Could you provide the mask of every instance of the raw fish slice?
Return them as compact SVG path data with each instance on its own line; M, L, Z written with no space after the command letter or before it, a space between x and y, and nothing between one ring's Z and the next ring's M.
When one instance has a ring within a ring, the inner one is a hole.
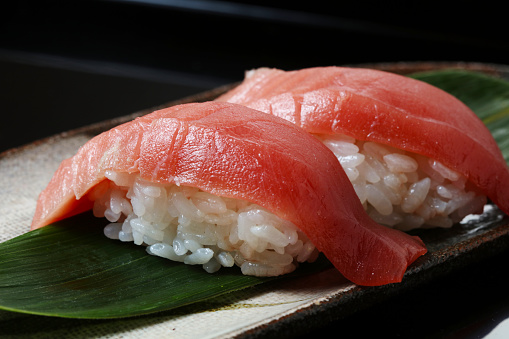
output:
M346 278L360 285L378 285L401 281L408 266L427 251L420 239L376 224L367 216L350 183L334 155L319 141L293 124L279 118L238 105L229 103L209 102L180 105L158 111L98 135L83 146L73 158L64 161L40 197L31 228L35 229L90 208L91 195L98 191L97 186L106 183L105 171L138 173L145 180L196 187L206 192L220 196L242 199L258 204L280 217L292 222L304 232Z
M505 212L509 215L509 169L495 141L487 128L469 108L453 96L429 84L403 76L371 69L336 67L319 67L287 72L275 69L263 68L248 72L243 83L220 97L216 100L238 103L288 120L302 127L308 132L320 134L343 134L362 140L377 142L422 155L438 161L454 171L462 174Z

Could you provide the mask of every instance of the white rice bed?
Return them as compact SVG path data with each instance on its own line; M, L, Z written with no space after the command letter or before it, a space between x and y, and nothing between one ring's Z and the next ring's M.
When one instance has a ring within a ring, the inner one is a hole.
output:
M150 254L193 265L202 265L207 272L212 273L223 267L239 266L244 275L275 276L292 272L299 263L316 260L318 253L314 246L294 224L278 217L259 206L245 201L215 196L192 187L156 184L141 179L138 174L116 173L109 170L106 175L110 182L109 186L98 186L92 197L95 201L93 211L95 216L107 218L111 223L105 227L104 232L107 237L146 246L146 250Z
M439 162L420 155L407 152L378 143L360 141L348 136L340 135L316 135L327 147L333 151L343 167L364 207L371 218L381 224L405 231L417 228L441 227L447 228L460 221L467 215L481 211L487 200L486 196L467 190L467 181L464 176L448 168Z
M111 222L104 230L106 237L145 246L150 254L193 265L202 265L207 272L213 273L224 267L240 266L243 274L261 276L275 276L292 272L301 262L314 261L318 255L316 248L295 225L274 215L258 205L240 200L216 196L191 187L151 183L140 178L138 174L119 173L108 171L109 186L99 185L91 196L94 201L94 216L105 217ZM364 207L371 218L383 225L406 231L417 228L450 227L468 215L481 211L487 200L485 196L467 190L466 178L460 174L431 159L376 143L359 141L343 135L330 136L316 135L337 156Z

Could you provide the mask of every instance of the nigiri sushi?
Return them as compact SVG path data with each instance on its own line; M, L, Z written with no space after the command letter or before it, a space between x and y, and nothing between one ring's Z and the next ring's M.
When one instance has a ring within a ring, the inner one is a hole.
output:
M489 131L478 117L457 98L429 84L404 76L372 69L340 67L331 66L288 71L266 68L249 71L241 84L218 98L217 101L238 103L291 121L314 135L332 150L340 161L365 209L374 220L389 227L405 230L434 227L450 227L468 214L481 212L489 197L504 213L509 213L509 170L500 150Z
M401 281L408 266L427 251L423 242L417 237L379 225L368 217L355 193L354 189L333 153L317 139L288 121L237 104L214 102L177 105L143 116L98 135L81 147L75 156L63 161L45 190L40 194L32 224L33 230L89 209L98 217L105 217L110 222L104 231L107 237L146 246L148 253L188 264L202 265L207 272L215 272L221 267L239 266L245 275L274 276L292 272L300 262L313 261L321 251L346 278L359 285L379 285Z

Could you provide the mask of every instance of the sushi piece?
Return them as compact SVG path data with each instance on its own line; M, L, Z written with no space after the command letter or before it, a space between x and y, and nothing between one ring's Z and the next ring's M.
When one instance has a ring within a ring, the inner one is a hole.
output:
M403 230L434 227L450 227L469 214L480 212L489 198L505 212L509 214L509 170L500 150L487 128L469 108L453 96L431 85L408 77L371 69L338 67L311 68L293 71L264 68L248 71L243 82L215 100L241 104L291 121L317 137L335 153L352 183L368 214L379 223Z
M220 267L239 266L245 275L274 276L292 272L300 262L313 261L321 251L346 278L359 285L379 285L401 281L408 266L427 251L419 238L377 224L369 218L355 194L354 189L333 153L314 137L288 121L239 105L229 103L207 102L178 105L141 117L100 134L89 141L71 158L63 162L39 198L32 225L33 230L91 208L98 217L105 217L111 222L104 229L108 237L147 246L148 253L188 264L200 264L207 272L216 272Z

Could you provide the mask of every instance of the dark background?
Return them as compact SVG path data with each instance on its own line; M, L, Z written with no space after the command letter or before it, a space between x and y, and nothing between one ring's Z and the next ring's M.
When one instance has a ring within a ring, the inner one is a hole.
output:
M347 1L198 1L184 0L120 1L4 1L0 6L0 110L3 119L0 123L0 152L56 133L152 107L242 79L245 70L263 66L293 69L304 67L404 61L459 61L509 64L509 44L504 9L489 2L401 1L359 2ZM508 314L509 296L502 292L507 285L505 274L509 254L506 253L404 294L323 329L313 331L314 335L326 335L332 328L334 336L342 334L346 337L369 335L414 338L462 337L479 338Z
M506 64L509 52L504 12L500 6L492 7L485 1L470 5L464 1L454 5L445 1L300 1L213 1L207 0L89 1L25 1L2 1L0 8L0 109L4 118L0 126L0 151L72 128L134 112L224 84L241 80L245 70L263 66L293 69L304 67L382 62L434 60L441 61L474 61Z

